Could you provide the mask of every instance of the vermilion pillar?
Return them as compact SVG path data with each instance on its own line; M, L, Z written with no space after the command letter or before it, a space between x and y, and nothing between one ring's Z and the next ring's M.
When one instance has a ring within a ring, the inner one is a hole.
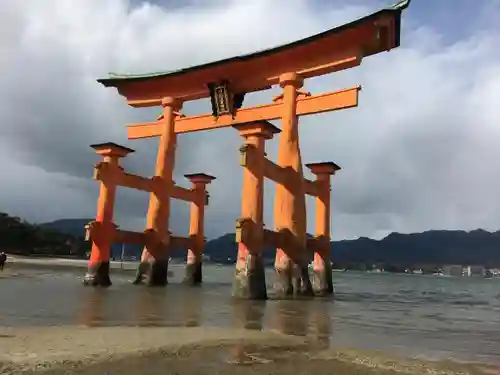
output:
M97 214L95 220L87 225L87 234L92 242L91 256L89 262L88 271L84 278L84 285L101 286L107 287L111 285L111 281L109 275L110 266L109 262L110 258L110 250L116 228L113 219L115 198L118 181L117 173L113 172L120 169L119 163L119 159L134 151L134 150L109 142L90 146L95 149L97 154L103 156L104 160L96 165L94 178L101 181L100 190L97 206Z
M267 294L263 260L262 255L264 244L263 203L264 170L265 162L265 140L270 139L280 130L267 121L260 121L234 126L245 139L245 144L240 150L242 154L243 178L241 215L240 224L241 238L237 238L238 246L238 253L232 295L237 298L260 300L267 299Z
M208 203L208 194L205 186L215 179L215 177L202 173L185 175L185 176L192 184L192 188L195 193L195 200L191 202L190 215L190 230L189 234L192 239L192 247L188 249L187 257L186 274L184 279L184 283L194 285L202 283L202 255L205 242L204 231L204 217L205 207Z
M289 169L287 185L277 184L276 190L274 212L276 231L288 234L291 241L288 249L277 249L275 263L277 278L274 288L277 295L282 297L293 293L312 294L312 289L308 273L308 263L306 255L306 214L305 191L301 157L299 145L298 120L296 109L298 90L303 84L303 80L294 73L288 73L280 76L280 85L283 89L282 100L283 109L282 118L282 132L280 137L277 161L278 166ZM293 255L293 261L298 265L298 270L293 273L293 262L289 255ZM292 277L295 281L292 285Z
M339 166L332 162L324 162L322 163L314 163L306 165L316 177L315 183L317 187L318 195L315 200L316 204L315 224L316 226L316 241L317 247L314 251L314 267L313 288L315 293L319 295L325 295L332 294L334 290L332 276L330 237L331 183L331 177L336 171L341 170Z
M172 177L174 168L176 143L175 124L175 119L181 107L181 103L177 100L171 97L167 97L162 100L163 112L163 124L157 157L155 176L156 185L154 190L150 195L149 206L147 216L147 222L145 231L147 235L147 243L143 251L137 276L136 283L141 282L144 274L147 285L157 285L161 286L167 284L168 264L168 250L170 243L169 221L170 209L170 194L173 183Z

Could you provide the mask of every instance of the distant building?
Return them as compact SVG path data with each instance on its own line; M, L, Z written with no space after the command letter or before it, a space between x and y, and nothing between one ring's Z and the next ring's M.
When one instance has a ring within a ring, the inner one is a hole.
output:
M464 268L464 275L467 276L478 276L483 277L485 274L485 267L481 265L471 265Z
M463 269L463 276L471 276L471 266L465 266Z
M462 265L445 265L443 268L443 273L444 275L455 276L463 276L463 272L464 268Z
M500 269L494 268L496 269L491 269L487 270L491 275L493 277L500 277ZM485 272L486 274L486 271Z

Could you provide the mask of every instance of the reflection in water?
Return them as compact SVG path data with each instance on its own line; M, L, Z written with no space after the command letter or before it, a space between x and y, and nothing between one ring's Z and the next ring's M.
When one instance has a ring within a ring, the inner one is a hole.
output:
M313 301L299 300L282 300L280 301L275 301L274 307L271 311L273 312L272 325L281 332L288 335L305 336L308 334L309 322L309 315L312 304Z
M97 288L85 288L82 292L82 304L78 310L78 322L86 326L113 325L131 324L141 326L185 326L190 327L203 325L203 315L211 312L204 307L204 291L200 288L173 287L168 289L154 288L138 288L128 298L119 291L114 292L110 290ZM328 345L332 332L332 328L330 312L331 302L327 300L297 300L265 301L226 300L231 310L232 326L240 329L263 330L267 328L275 329L286 335L305 336L313 338L324 345Z
M146 287L141 290L137 289L135 304L135 321L138 326L164 326L168 318L167 302L168 296L166 289ZM179 302L174 300L170 302L174 304Z
M78 319L79 323L89 327L102 325L102 322L105 321L105 316L104 305L108 298L109 297L106 289L98 288L83 288L82 295L83 293L82 304L81 309L78 309L79 313L79 317Z
M326 348L330 347L330 341L332 334L332 318L330 312L331 301L323 299L319 299L311 302L310 311L311 311L309 324L312 338L314 338L319 346L326 349Z
M323 342L328 341L332 333L332 321L330 313L330 306L331 302L327 300L305 301L294 301L290 300L278 301L249 301L237 300L231 302L233 326L239 328L258 330L264 330L264 317L271 322L271 328L276 329L284 334L298 336L309 336Z
M200 326L202 322L202 316L203 294L201 288L194 288L185 286L185 290L182 294L182 308L181 317L183 321L183 326L189 327L193 327Z
M115 325L162 326L201 326L203 316L203 294L201 289L188 289L174 286L168 289L154 288L137 288L131 293L124 293L107 289L93 288L85 288L81 291L82 295L81 303L77 310L77 322L86 326Z
M266 305L266 301L233 300L231 304L233 326L236 328L242 329L263 330L263 320L265 313ZM228 353L228 360L230 363L241 364L245 364L253 362L252 356L248 352L250 347L242 342L238 342L231 346Z
M332 328L330 312L330 307L331 301L325 300L308 301L302 300L264 301L246 301L239 300L231 302L233 326L239 328L259 330L263 330L265 317L271 321L271 327L287 335L306 336L317 346L322 349L330 346L330 337L332 333ZM230 362L241 364L252 363L259 360L259 357L251 353L251 347L241 342L231 347L228 354Z
M234 300L231 304L232 312L233 324L236 328L240 328L256 330L263 330L263 320L265 312L266 306L266 301L256 301Z

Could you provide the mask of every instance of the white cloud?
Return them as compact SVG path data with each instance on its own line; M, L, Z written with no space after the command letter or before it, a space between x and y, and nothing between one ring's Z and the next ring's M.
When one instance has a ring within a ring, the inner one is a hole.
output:
M249 52L294 40L351 20L374 10L360 6L337 5L320 12L305 0L287 1L287 8L279 1L232 1L222 7L163 9L149 3L136 7L126 0L47 0L43 2L6 0L0 18L0 119L0 165L3 175L0 191L0 208L29 219L39 221L94 215L97 189L90 177L95 158L88 144L111 140L138 149L124 164L131 172L151 175L154 165L156 140L127 142L125 123L152 119L158 111L130 109L115 90L104 88L94 81L109 71L142 72L173 69ZM434 228L497 229L500 222L499 178L500 164L500 112L497 101L500 96L500 53L496 47L500 31L490 20L499 7L485 0L485 12L478 12L476 26L461 40L451 43L436 29L416 18L411 6L405 13L402 47L367 59L360 68L311 80L306 87L312 92L322 92L363 84L359 108L301 119L302 154L305 162L332 160L344 167L333 180L333 234L336 239L363 236L380 236L392 231L410 232ZM234 230L234 219L238 216L241 180L237 152L241 140L230 130L181 136L175 181L181 183L183 173L206 172L219 177L210 187L211 204L207 212L207 235L213 236ZM147 204L147 196L125 191L118 196L117 220L125 226L141 229ZM176 204L172 226L176 232L187 232L187 207ZM266 224L272 227L272 184L267 184ZM270 100L271 93L250 95L248 103ZM190 103L186 107L187 112L208 111L207 102L197 106ZM274 155L276 142L270 142L270 155Z

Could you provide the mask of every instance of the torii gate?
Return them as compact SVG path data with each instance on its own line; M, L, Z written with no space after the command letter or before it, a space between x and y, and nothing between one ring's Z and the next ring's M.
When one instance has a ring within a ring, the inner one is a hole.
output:
M149 285L163 285L167 283L168 250L175 240L168 230L171 197L182 195L172 181L176 143L176 138L179 134L230 127L236 128L245 139L247 144L242 148L242 165L245 169L242 205L243 216L237 223L238 260L233 295L246 298L261 299L267 297L261 254L265 242L277 246L275 267L278 275L275 289L279 296L294 293L312 294L312 289L307 270L306 250L307 246L305 193L317 196L317 237L309 243L315 250L315 289L318 294L332 294L330 251L330 187L329 176L340 168L333 163L320 163L308 165L318 180L313 182L304 178L298 136L298 117L349 108L357 106L360 86L319 95L313 95L301 90L305 79L355 67L361 64L362 58L398 47L400 43L401 11L409 6L410 0L404 0L395 5L350 23L292 43L264 51L170 72L141 75L114 75L97 81L107 87L114 87L126 98L129 105L135 107L163 106L163 114L154 122L128 125L128 139L160 137L155 177L145 182L139 177L127 186L151 192L147 220L146 235L141 234L139 242L145 244L137 281L146 273ZM109 250L102 250L111 242L115 232L109 214L105 224L98 214L96 226L112 228L105 231L96 231L93 247L88 279L93 280L99 264L109 262ZM275 202L275 231L264 229L262 222L263 200L262 183L264 176L277 182ZM245 93L269 89L278 83L284 91L269 104L246 108L242 106ZM183 102L211 97L212 114L186 116L180 113ZM277 164L265 159L264 141L280 131L267 121L282 119ZM188 238L182 242L189 248L188 263L199 269L203 244L202 221L198 217L197 245L193 246ZM205 197L205 186L213 177L198 174L202 177L194 182L199 197ZM98 144L98 152L112 160L109 146L106 154ZM120 152L115 146L115 155L125 155L128 149L122 147ZM294 264L298 266L298 272L292 272ZM99 210L103 211L102 197ZM184 195L192 194L190 189ZM197 198L187 198L194 202Z

